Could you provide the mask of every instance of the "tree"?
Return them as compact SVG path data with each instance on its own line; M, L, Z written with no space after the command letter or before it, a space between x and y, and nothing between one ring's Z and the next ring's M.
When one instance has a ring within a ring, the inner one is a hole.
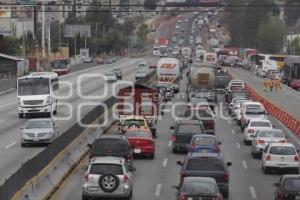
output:
M145 42L147 38L147 34L150 32L146 24L142 24L139 28L137 32L137 36L140 43L144 43Z
M270 16L269 18L261 23L258 29L257 37L257 45L261 51L268 53L277 53L281 51L282 50L284 41L285 33L286 28L281 20L278 16Z
M156 10L157 5L157 1L155 0L145 0L144 2L144 6L145 10Z
M297 37L297 38L293 40L290 44L290 53L296 55L300 55L300 38Z

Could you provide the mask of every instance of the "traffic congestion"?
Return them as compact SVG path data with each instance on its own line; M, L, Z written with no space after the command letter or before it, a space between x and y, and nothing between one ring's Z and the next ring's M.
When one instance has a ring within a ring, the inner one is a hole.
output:
M225 30L220 19L221 8L202 9L206 12L188 12L174 14L169 25L162 24L156 31L154 41L145 54L135 57L126 57L119 60L110 59L107 63L72 72L69 62L63 58L56 58L51 63L52 71L36 71L17 78L15 92L6 94L0 96L0 109L7 118L0 125L6 133L0 143L2 158L0 162L0 172L4 177L0 184L12 185L5 178L17 171L42 169L36 174L30 174L26 178L13 175L14 180L20 179L24 183L10 199L90 200L95 199L162 200L300 200L299 143L300 125L297 116L299 111L300 65L300 56L261 53L257 49L226 46L221 42L225 36ZM88 56L83 63L93 63L92 57ZM37 165L26 166L27 161ZM44 158L46 165L39 164ZM0 188L0 195L6 188Z

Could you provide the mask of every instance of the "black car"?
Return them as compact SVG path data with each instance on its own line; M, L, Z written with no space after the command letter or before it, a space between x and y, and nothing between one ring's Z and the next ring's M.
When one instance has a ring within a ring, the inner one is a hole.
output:
M112 71L116 76L118 80L122 80L122 71L119 69L113 69Z
M179 151L187 152L191 140L194 134L206 134L204 126L201 121L197 120L179 120L175 122L175 126L173 126L169 127L175 131L172 134L172 152L174 153L181 152Z
M217 184L214 178L206 177L185 177L183 181L179 186L172 186L172 188L177 189L177 193L176 194L177 200L186 199L195 199L200 200L198 199L209 200L223 200L222 195L219 191Z
M127 162L130 167L133 167L133 147L131 147L128 140L126 136L122 135L117 135L117 132L116 134L110 135L103 135L100 137L94 140L93 144L89 144L88 146L90 149L89 156L90 158L102 156L108 156L123 157Z
M275 188L276 186L275 196L275 200L295 200L300 199L300 175L299 174L295 174L295 175L282 175L278 183L274 183Z
M181 166L180 175L180 183L182 183L183 182L185 177L211 177L215 179L217 183L218 187L224 198L228 198L229 194L229 174L228 169L227 167L232 165L232 163L230 162L225 163L222 158L219 154L211 153L189 153L184 161L185 162L178 161L177 164Z

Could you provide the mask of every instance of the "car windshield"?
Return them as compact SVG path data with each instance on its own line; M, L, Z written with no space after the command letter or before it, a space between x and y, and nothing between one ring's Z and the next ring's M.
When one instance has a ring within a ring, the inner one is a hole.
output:
M177 133L192 134L198 134L203 132L200 124L180 124L175 131Z
M245 114L248 115L265 115L266 113L264 109L258 108L249 108L248 110L248 107Z
M50 85L49 78L46 78L39 77L35 78L27 78L19 79L18 82L18 95L22 96L35 95L43 95L50 94Z
M217 144L217 142L215 138L211 137L202 137L198 136L196 137L192 140L192 144L194 145L205 146L211 146Z
M298 178L287 178L284 183L284 189L291 191L299 191L300 189L300 179Z
M104 153L104 154L108 153L112 155L127 152L128 150L128 146L125 141L118 139L114 139L107 138L103 139L100 139L95 142L92 147L92 152L99 153Z
M183 184L183 192L187 194L213 194L217 193L217 189L216 184L212 183L213 182L201 181L188 181Z
M204 118L212 118L213 116L212 111L208 109L193 109L191 110L187 110L185 114L186 117L191 117L199 119Z
M223 161L217 158L201 157L195 157L197 158L192 158L188 159L185 170L206 171L223 171L225 170Z
M143 119L137 120L139 119L126 119L128 120L124 120L123 126L133 126L131 125L140 126L145 126L145 121Z
M98 175L107 174L119 175L123 175L123 170L122 165L118 164L100 164L96 163L98 164L92 164L89 172L90 174L94 174Z
M67 68L68 64L68 61L66 60L55 60L51 63L53 64L51 65L53 69L63 69Z
M138 137L149 138L150 136L149 132L148 131L138 130L128 130L126 133L127 137Z
M52 127L52 123L49 121L28 121L25 126L25 129L40 129L45 128L47 129Z
M275 146L271 147L269 152L270 154L279 155L295 155L296 153L295 149L292 147L278 146Z
M284 133L277 131L279 132L269 131L261 131L260 133L259 131L258 137L271 138L283 138L285 137Z

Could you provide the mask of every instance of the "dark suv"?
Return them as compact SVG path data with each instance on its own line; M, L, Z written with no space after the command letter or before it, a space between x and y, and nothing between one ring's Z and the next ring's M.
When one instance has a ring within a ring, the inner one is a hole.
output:
M88 146L90 147L90 152L89 156L90 158L97 157L110 156L119 157L123 157L127 162L130 169L133 168L133 151L126 136L122 135L103 135L99 138L94 140L93 144L89 144Z
M300 175L297 174L293 175L282 175L278 183L274 183L275 188L276 186L275 196L275 200L293 200L300 199Z
M184 162L178 161L177 164L181 166L180 177L180 181L182 182L185 177L211 177L215 179L217 183L218 187L224 198L228 198L229 194L229 174L228 169L227 167L232 165L232 163L230 162L225 163L222 158L219 154L209 153L189 153L185 159Z
M189 148L190 142L194 134L205 134L205 129L201 121L197 120L179 120L175 122L175 126L173 126L169 127L175 131L172 134L172 149L173 153L176 153L180 151L187 151Z

